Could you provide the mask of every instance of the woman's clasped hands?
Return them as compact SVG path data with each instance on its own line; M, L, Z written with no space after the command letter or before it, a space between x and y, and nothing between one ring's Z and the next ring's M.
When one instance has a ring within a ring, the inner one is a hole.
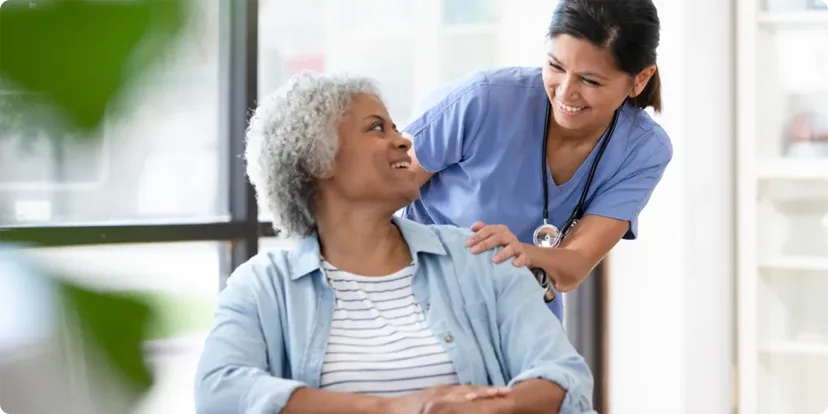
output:
M478 386L464 385L455 385L430 388L393 398L387 399L386 408L383 412L390 414L512 414L512 400L507 398L510 391L509 387Z

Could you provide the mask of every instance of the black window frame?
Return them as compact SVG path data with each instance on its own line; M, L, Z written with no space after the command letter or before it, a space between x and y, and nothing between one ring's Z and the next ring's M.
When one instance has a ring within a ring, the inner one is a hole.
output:
M254 190L246 177L243 155L244 149L244 136L248 115L255 108L258 84L258 0L235 1L231 0L219 0L220 13L219 60L220 69L219 90L220 95L219 122L220 156L226 157L221 163L219 194L226 195L228 219L211 221L147 221L110 224L65 224L0 226L0 241L24 244L36 241L38 247L71 247L138 243L145 244L179 242L220 242L229 245L230 255L222 255L219 289L226 285L226 280L234 269L258 253L259 240L263 237L274 237L278 235L269 222L259 222L259 213Z

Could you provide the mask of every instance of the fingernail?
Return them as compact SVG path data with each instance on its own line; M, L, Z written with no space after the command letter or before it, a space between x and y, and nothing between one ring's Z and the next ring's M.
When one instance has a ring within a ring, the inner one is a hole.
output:
M469 393L465 395L465 399L469 400L473 400L478 396L474 393Z

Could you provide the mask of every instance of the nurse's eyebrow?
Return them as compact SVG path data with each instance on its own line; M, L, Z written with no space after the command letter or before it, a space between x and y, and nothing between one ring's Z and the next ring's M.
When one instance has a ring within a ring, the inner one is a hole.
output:
M600 78L605 80L609 79L608 78L600 74L592 72L582 72L577 74L582 77L589 77ZM555 64L559 66L564 67L564 66L551 52L547 52L547 56L552 60L553 60Z

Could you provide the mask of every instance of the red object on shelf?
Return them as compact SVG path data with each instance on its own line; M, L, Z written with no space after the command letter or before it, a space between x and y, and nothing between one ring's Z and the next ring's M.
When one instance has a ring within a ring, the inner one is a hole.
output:
M286 62L286 67L287 75L291 76L305 70L309 70L323 72L325 67L325 61L324 56L318 55L311 56L301 56L290 59Z

